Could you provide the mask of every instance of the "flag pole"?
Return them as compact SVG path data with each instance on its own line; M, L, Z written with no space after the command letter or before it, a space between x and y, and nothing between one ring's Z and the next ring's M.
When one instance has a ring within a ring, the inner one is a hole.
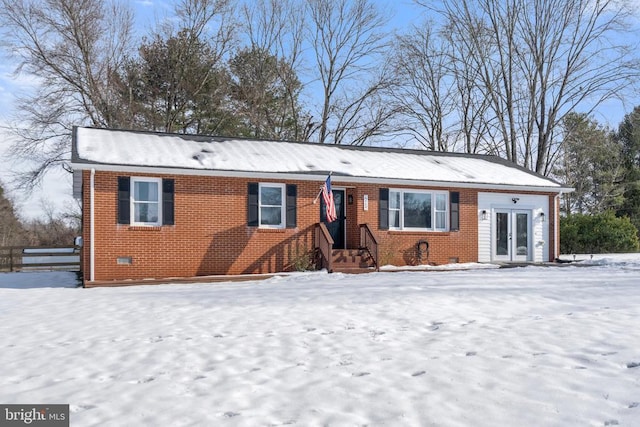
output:
M322 186L321 186L319 191L317 195L313 201L313 204L316 204L319 198L322 193L323 189Z
M323 186L320 186L320 189L317 195L313 201L313 204L316 204L319 198L322 193L323 189ZM332 173L332 171L329 172L329 177L331 177Z

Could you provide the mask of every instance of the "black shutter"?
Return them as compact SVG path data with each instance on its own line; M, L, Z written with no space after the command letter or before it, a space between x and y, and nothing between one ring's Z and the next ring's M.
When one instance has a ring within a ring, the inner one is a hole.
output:
M174 179L162 179L162 225L174 225Z
M379 229L384 230L389 229L389 216L388 212L389 200L389 188L380 188L379 193Z
M247 217L247 222L248 226L258 226L258 195L259 187L258 183L248 183L248 194Z
M450 192L450 231L459 231L459 192Z
M118 177L118 187L117 222L119 224L130 224L130 177Z
M295 228L297 219L297 208L296 204L297 194L297 189L296 185L291 184L286 186L286 228Z

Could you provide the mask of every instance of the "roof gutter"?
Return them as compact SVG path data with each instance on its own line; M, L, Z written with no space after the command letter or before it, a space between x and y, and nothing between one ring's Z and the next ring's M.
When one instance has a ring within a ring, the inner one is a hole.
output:
M324 181L328 172L323 170L310 173L280 172L260 172L217 170L156 167L146 166L112 165L73 162L71 166L75 169L84 170L131 173L162 175L182 175L260 179L311 181ZM551 184L547 186L523 185L453 181L432 181L375 177L365 177L333 174L333 181L341 183L360 183L373 184L423 186L453 188L489 189L498 190L543 192L562 193L571 192L575 190L569 187L555 186Z

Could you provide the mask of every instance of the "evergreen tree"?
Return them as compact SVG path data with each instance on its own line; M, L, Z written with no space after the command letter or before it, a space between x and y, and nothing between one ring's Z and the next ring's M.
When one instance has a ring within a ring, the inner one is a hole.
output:
M157 34L151 39L145 39L139 49L139 59L129 61L119 80L122 95L131 120L130 127L141 129L158 131L205 134L227 134L233 131L233 115L228 106L228 75L209 44L201 40L188 31L182 30L178 34L166 37Z
M302 86L295 72L287 62L259 48L247 48L239 51L230 61L229 67L232 78L230 94L236 106L236 111L242 122L242 128L236 133L253 137L260 138L288 140L295 140L297 135L302 135L305 125L301 107L298 101L298 97Z
M623 202L623 188L621 183L624 172L621 162L621 153L620 146L616 143L613 133L584 114L571 113L563 119L563 159L561 168L555 171L567 185L575 188L574 193L563 194L563 210L567 213L598 214L619 207Z
M619 127L616 137L622 153L622 164L624 167L624 201L617 211L617 216L627 216L636 227L640 229L640 106L636 106L633 111L625 116Z

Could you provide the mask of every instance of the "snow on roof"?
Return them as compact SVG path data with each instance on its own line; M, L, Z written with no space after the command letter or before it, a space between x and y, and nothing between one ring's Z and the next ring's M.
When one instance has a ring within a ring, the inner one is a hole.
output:
M384 148L360 147L265 140L240 139L91 128L76 128L73 143L73 164L76 169L100 168L106 166L134 167L184 170L184 174L208 172L218 175L226 173L233 175L279 174L317 176L332 172L336 180L352 181L363 180L411 181L437 183L444 185L448 183L461 183L474 186L478 185L543 188L552 191L561 191L566 189L556 182L495 157Z

